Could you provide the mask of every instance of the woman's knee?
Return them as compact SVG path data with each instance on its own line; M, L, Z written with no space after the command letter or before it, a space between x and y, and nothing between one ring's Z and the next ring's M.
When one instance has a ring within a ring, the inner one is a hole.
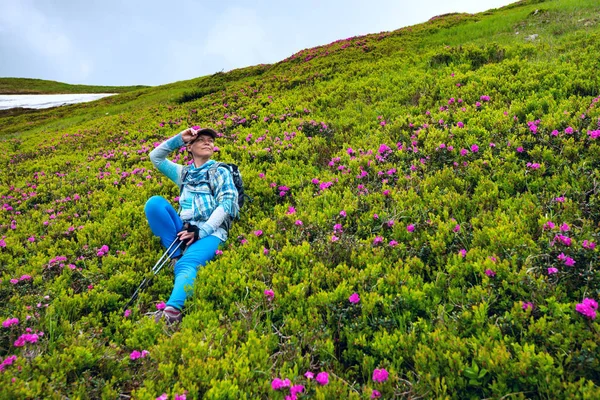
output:
M151 213L155 212L160 209L164 209L164 205L168 202L163 197L156 195L148 199L145 205L145 206L144 210L146 215L153 214Z

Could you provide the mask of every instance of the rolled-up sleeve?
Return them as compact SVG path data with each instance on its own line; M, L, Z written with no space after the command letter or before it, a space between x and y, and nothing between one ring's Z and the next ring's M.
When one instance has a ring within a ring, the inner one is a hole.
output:
M237 218L239 214L238 197L238 192L236 188L230 171L227 167L219 166L215 174L215 198L217 205L223 207L224 211L233 218Z
M184 146L184 142L181 136L181 132L173 137L165 141L149 153L149 156L152 163L157 169L176 184L181 186L181 172L183 167L179 164L173 162L166 158L170 153Z

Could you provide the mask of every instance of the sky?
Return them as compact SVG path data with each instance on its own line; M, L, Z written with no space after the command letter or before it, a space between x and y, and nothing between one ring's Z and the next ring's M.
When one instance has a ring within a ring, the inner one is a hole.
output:
M0 77L20 77L52 80L74 84L105 85L159 85L198 77L263 63L275 63L301 50L330 43L336 40L354 36L393 30L427 21L434 16L452 12L476 13L507 5L517 0L271 0L231 0L227 2L178 0L0 0Z

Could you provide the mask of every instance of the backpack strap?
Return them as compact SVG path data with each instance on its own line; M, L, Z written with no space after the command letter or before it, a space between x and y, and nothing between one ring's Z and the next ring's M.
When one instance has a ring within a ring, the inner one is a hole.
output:
M184 185L185 180L189 172L190 168L190 166L189 165L185 165L182 170L181 173L181 181L179 197L181 197L182 193L183 193ZM177 212L178 214L178 216L181 212L181 205L180 205Z

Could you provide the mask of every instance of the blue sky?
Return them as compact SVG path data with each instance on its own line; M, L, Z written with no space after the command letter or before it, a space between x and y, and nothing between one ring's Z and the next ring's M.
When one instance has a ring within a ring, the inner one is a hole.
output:
M452 12L480 12L512 3L516 0L347 0L343 1L311 0L279 1L265 0L217 2L184 0L0 0L0 77L21 77L47 79L77 84L112 85L159 85L252 65L277 62L298 51L352 36L393 30L423 22L436 15Z

